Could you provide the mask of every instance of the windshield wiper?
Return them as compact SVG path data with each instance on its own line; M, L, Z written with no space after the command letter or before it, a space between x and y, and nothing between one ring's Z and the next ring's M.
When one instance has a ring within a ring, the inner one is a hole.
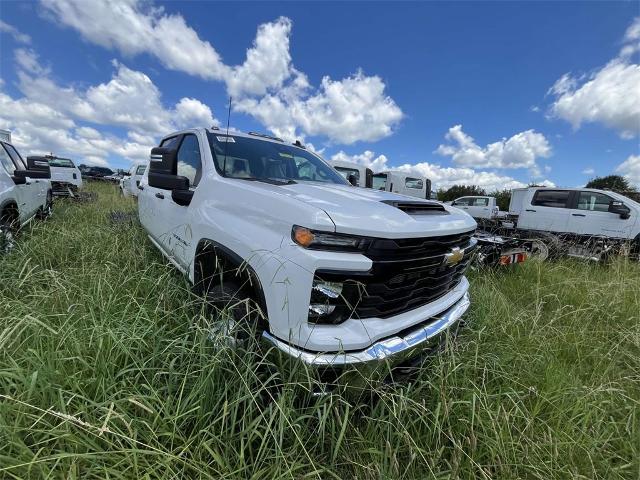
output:
M291 179L281 179L266 177L230 177L232 178L241 179L239 180L256 181L274 185L287 185L296 184L297 182Z

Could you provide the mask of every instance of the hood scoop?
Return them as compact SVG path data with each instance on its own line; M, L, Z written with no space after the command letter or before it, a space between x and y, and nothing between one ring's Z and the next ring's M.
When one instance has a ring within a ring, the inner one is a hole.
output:
M409 215L448 215L448 213L442 204L434 202L420 201L419 202L391 200L385 200L381 202L399 209Z

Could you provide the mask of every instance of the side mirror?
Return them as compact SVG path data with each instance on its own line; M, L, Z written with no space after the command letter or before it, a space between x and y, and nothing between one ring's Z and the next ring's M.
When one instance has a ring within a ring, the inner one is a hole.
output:
M158 188L164 190L189 190L189 181L187 177L157 172L151 170L148 175L148 185L151 187Z
M625 220L630 218L630 208L620 201L613 200L609 203L608 212L613 213L619 215L621 219Z
M50 170L35 169L30 169L26 170L17 170L14 172L14 176L17 177L37 179L50 179L51 177Z
M358 186L358 181L355 175L353 174L349 174L347 179L349 183L353 186Z
M174 189L171 194L172 196L172 200L177 204L183 206L188 206L191 202L194 192L188 189L184 190L185 189Z
M163 147L155 147L151 149L149 171L160 172L168 174L175 174L177 163L177 150Z
M18 176L13 176L11 177L15 185L22 185L26 184L26 177Z

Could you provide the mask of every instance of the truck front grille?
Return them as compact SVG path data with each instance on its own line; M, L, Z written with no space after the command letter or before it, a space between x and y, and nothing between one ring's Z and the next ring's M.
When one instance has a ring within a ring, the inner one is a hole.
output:
M343 295L353 318L390 317L422 306L444 295L457 286L470 262L475 248L475 242L472 238L473 231L447 236L410 239L375 239L365 254L374 261L371 270L365 273L318 270L315 276L328 281L338 281L344 284ZM445 256L455 248L465 249L465 255L457 264L445 264Z

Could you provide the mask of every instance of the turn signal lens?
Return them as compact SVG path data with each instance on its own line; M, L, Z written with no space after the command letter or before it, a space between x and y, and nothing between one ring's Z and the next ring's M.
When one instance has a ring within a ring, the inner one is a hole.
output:
M315 237L313 233L308 229L303 227L295 226L293 228L293 238L295 242L304 247L308 247L313 241Z

